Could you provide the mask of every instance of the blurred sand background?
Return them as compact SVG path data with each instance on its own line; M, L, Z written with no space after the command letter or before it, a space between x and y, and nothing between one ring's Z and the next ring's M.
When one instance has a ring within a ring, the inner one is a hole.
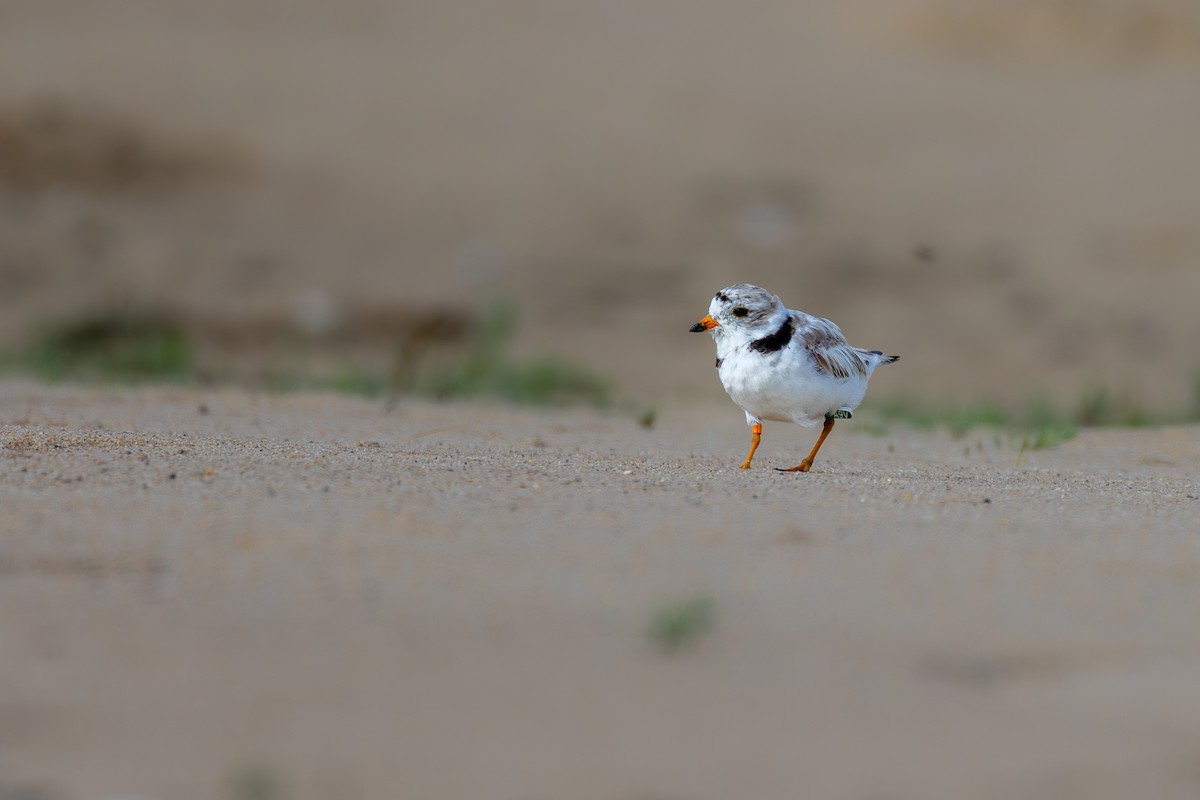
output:
M615 798L619 800L1197 797L1200 783L1197 428L1086 432L1056 450L1021 453L1007 435L836 431L811 476L777 476L809 446L805 433L769 426L757 471L738 473L746 430L712 373L711 341L685 333L718 288L741 280L765 284L793 306L837 320L853 343L903 355L875 378L866 405L902 395L930 404L1050 400L1069 408L1100 386L1129 406L1175 414L1197 402L1200 276L1200 8L1186 2L964 0L492 2L349 0L6 0L0 3L0 352L20 351L48 323L125 314L162 314L187 327L213 376L236 374L251 388L55 389L7 376L0 389L0 800L111 798ZM269 395L254 377L282 365L386 370L431 324L466 330L500 298L518 305L517 355L551 352L610 378L621 398L658 410L658 426L644 431L626 411L540 411L368 401L327 394ZM657 608L697 592L716 601L716 627L690 650L664 655L644 633Z
M38 322L90 309L167 308L240 353L267 327L289 324L321 336L359 325L351 339L387 350L412 314L433 309L473 309L501 294L520 303L522 349L559 351L612 377L632 395L721 398L720 387L692 359L696 343L681 335L718 288L740 280L766 284L793 305L837 320L855 343L905 355L887 391L940 400L1023 402L1040 393L1070 404L1097 385L1152 408L1177 408L1188 401L1198 367L1200 272L1200 161L1194 154L1200 135L1200 14L1190 2L761 2L738 8L715 2L494 3L123 0L39 0L0 7L0 176L31 160L4 140L24 134L52 152L17 182L0 182L0 341L12 343Z

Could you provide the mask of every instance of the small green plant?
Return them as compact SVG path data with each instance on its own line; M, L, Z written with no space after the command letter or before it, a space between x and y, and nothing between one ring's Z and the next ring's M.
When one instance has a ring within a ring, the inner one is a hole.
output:
M1130 427L1200 421L1200 373L1196 379L1190 407L1167 413L1153 411L1123 395L1115 395L1103 387L1090 390L1073 406L1062 407L1041 396L1034 396L1024 407L1009 410L986 401L973 405L939 407L903 397L870 402L864 407L865 432L881 435L886 433L892 424L903 424L920 430L941 426L960 438L977 427L991 428L997 431L994 440L997 448L1005 446L1000 434L1007 430L1010 445L1019 447L1023 441L1025 450L1043 449L1056 446L1074 438L1079 428L1115 426Z
M694 643L712 630L715 619L715 600L711 594L700 594L670 602L656 612L651 623L650 636L663 650L674 652Z
M606 381L579 367L552 356L543 356L528 360L515 359L509 352L511 340L515 332L517 318L515 306L505 303L496 303L484 315L473 336L463 357L418 370L411 385L396 388L440 399L470 398L488 396L519 404L536 405L565 405L582 403L600 407L611 403L611 389Z
M1075 426L1068 424L1050 425L1031 431L1031 449L1036 450L1055 447L1071 440L1078 434Z
M945 420L945 425L955 437L959 438L963 437L974 428L981 427L1001 427L1009 423L1008 415L1000 409L989 404L985 404L977 406L970 406L958 409L948 414Z
M1018 449L1017 466L1021 464L1025 455L1029 451L1034 451L1056 447L1074 438L1077 432L1074 426L1050 424L1043 427L1027 430L1022 436Z
M386 371L352 362L315 367L293 351L264 365L261 375L240 374L241 381L260 384L273 391L330 390L369 397L411 395L447 399L490 397L511 403L537 406L583 404L606 408L614 404L610 383L580 366L550 355L525 359L511 355L511 343L516 327L516 308L510 304L495 303L484 315L464 349L455 358L452 352L440 353L436 362L414 364L402 354L400 367L389 376ZM21 352L0 353L0 372L24 372L49 380L180 383L204 379L237 382L240 376L229 371L213 373L209 365L201 372L195 341L183 325L162 314L114 312L45 325L32 332L29 346ZM631 405L621 408L634 415Z
M1200 370L1193 375L1191 402L1186 417L1186 421L1191 422L1200 422Z
M884 433L890 423L898 423L919 429L931 429L937 426L941 420L941 414L928 404L904 395L897 395L890 397L885 397L871 403L867 406L874 414L879 421L879 429L871 432Z
M354 366L347 366L329 380L329 388L338 392L366 397L380 397L387 391L387 381L384 375Z
M1112 424L1115 418L1114 405L1111 393L1105 387L1097 387L1086 393L1080 402L1075 415L1079 424L1086 427L1094 427L1107 424Z
M179 382L193 377L193 349L189 338L179 325L163 317L151 315L120 314L94 317L44 327L35 337L27 352L16 361L36 374L49 380L76 378L105 381L154 381Z
M282 800L285 796L282 783L277 771L268 766L260 764L252 764L241 768L232 775L228 783L228 795L231 800Z
M998 407L985 402L978 405L937 407L909 397L899 396L868 404L866 408L866 431L875 435L885 435L892 424L897 423L921 430L929 430L939 427L945 427L956 437L960 438L976 427L1005 427L1011 423L1010 416Z
M644 410L640 413L637 420L640 427L647 430L653 429L657 420L657 410L651 407Z

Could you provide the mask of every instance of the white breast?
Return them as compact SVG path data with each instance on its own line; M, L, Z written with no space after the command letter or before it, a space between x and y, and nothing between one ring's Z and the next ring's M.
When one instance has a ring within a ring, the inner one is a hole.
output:
M721 381L732 400L751 416L761 420L791 421L809 428L822 423L826 414L842 408L855 408L861 401L867 388L867 377L857 375L848 379L838 379L818 369L814 361L800 343L794 340L777 353L761 354L750 349L745 345L731 347L723 354L718 346L721 365L718 370Z

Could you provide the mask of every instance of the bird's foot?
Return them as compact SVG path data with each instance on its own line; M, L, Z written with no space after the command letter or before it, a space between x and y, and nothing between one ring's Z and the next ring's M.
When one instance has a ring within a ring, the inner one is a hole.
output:
M781 472L809 472L813 463L809 461L802 461L800 464L790 468L775 468Z

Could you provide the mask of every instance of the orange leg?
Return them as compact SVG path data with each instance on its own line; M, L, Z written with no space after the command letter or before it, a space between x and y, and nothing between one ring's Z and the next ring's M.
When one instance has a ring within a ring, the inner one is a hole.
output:
M834 426L835 420L832 418L826 418L822 431L814 446L808 456L803 459L800 464L794 467L786 469L780 469L779 471L789 472L793 471L800 472L805 472L809 471L816 456L822 445Z
M751 426L751 444L750 449L745 461L740 468L743 469L749 469L751 464L752 459L759 444L761 439L762 427L762 423L756 423Z

